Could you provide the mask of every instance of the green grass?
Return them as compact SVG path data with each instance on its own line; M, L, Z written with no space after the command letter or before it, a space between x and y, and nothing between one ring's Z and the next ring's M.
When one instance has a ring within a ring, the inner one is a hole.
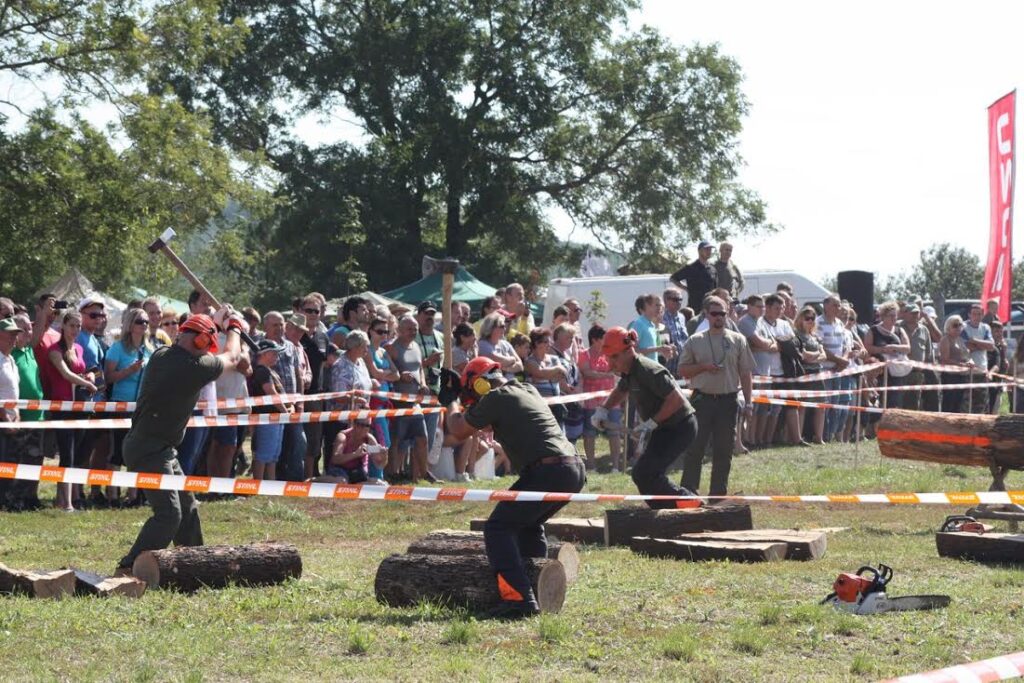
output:
M963 510L936 506L756 505L753 512L756 527L850 527L829 536L828 553L820 561L755 564L680 562L642 558L625 549L581 548L581 576L569 590L562 613L514 623L475 621L463 611L428 602L405 609L389 609L374 600L373 583L377 562L433 528L467 528L469 518L486 515L491 505L471 503L354 502L265 498L202 504L202 518L208 543L241 543L274 539L297 544L303 555L303 579L272 588L207 590L188 596L153 590L139 600L77 598L58 602L0 598L0 657L4 663L1 680L145 681L294 680L519 680L866 681L956 664L1024 649L1024 569L937 558L933 534L945 515ZM882 460L873 444L762 451L734 459L731 489L751 494L901 491L984 490L990 482L984 469ZM147 516L143 509L66 515L53 511L0 517L0 563L26 568L72 566L110 573ZM947 593L954 599L948 610L855 617L817 605L839 572L880 561L895 567L891 594ZM630 493L634 488L627 475L593 475L588 490ZM600 515L602 506L571 504L563 514L577 516ZM1009 486L1024 489L1021 474L1012 473ZM488 485L508 486L508 478Z

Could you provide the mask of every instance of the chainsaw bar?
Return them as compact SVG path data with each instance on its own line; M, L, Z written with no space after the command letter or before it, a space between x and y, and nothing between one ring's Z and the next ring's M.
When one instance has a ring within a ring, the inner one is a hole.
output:
M892 598L882 598L877 601L875 611L880 612L929 610L947 607L951 601L950 596L940 595L919 595L915 596L903 596Z

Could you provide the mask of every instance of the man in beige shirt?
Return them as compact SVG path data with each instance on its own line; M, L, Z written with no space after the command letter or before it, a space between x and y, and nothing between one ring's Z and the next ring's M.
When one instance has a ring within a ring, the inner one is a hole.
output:
M745 414L749 416L752 410L751 393L754 362L747 340L743 335L726 328L727 303L720 298L709 295L704 302L704 313L709 322L709 328L690 337L684 346L678 368L680 376L689 379L692 390L691 403L696 411L698 426L697 436L685 454L682 481L684 487L697 492L700 482L703 456L710 438L713 452L710 487L708 491L710 496L723 496L727 494L728 479L736 434L739 390L742 386Z

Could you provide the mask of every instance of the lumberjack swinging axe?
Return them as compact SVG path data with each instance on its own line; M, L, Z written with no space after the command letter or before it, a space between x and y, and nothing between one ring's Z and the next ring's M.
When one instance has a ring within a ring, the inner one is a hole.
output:
M207 298L215 308L220 308L221 304L205 286L202 282L188 267L169 246L169 242L176 236L176 232L171 228L167 228L148 248L151 253L162 252L177 270L199 293ZM248 334L243 332L240 337L253 352L257 354L257 346L255 342Z

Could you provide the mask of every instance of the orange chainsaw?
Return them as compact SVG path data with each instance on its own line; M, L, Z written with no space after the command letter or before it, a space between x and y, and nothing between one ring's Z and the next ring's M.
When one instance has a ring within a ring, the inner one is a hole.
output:
M892 569L885 565L880 564L877 569L871 566L864 566L858 569L856 573L841 573L833 585L833 592L824 598L820 604L831 604L836 608L855 614L871 614L895 611L908 611L927 610L945 607L950 604L950 597L942 595L922 595L891 598L886 595L886 588L893 575Z

